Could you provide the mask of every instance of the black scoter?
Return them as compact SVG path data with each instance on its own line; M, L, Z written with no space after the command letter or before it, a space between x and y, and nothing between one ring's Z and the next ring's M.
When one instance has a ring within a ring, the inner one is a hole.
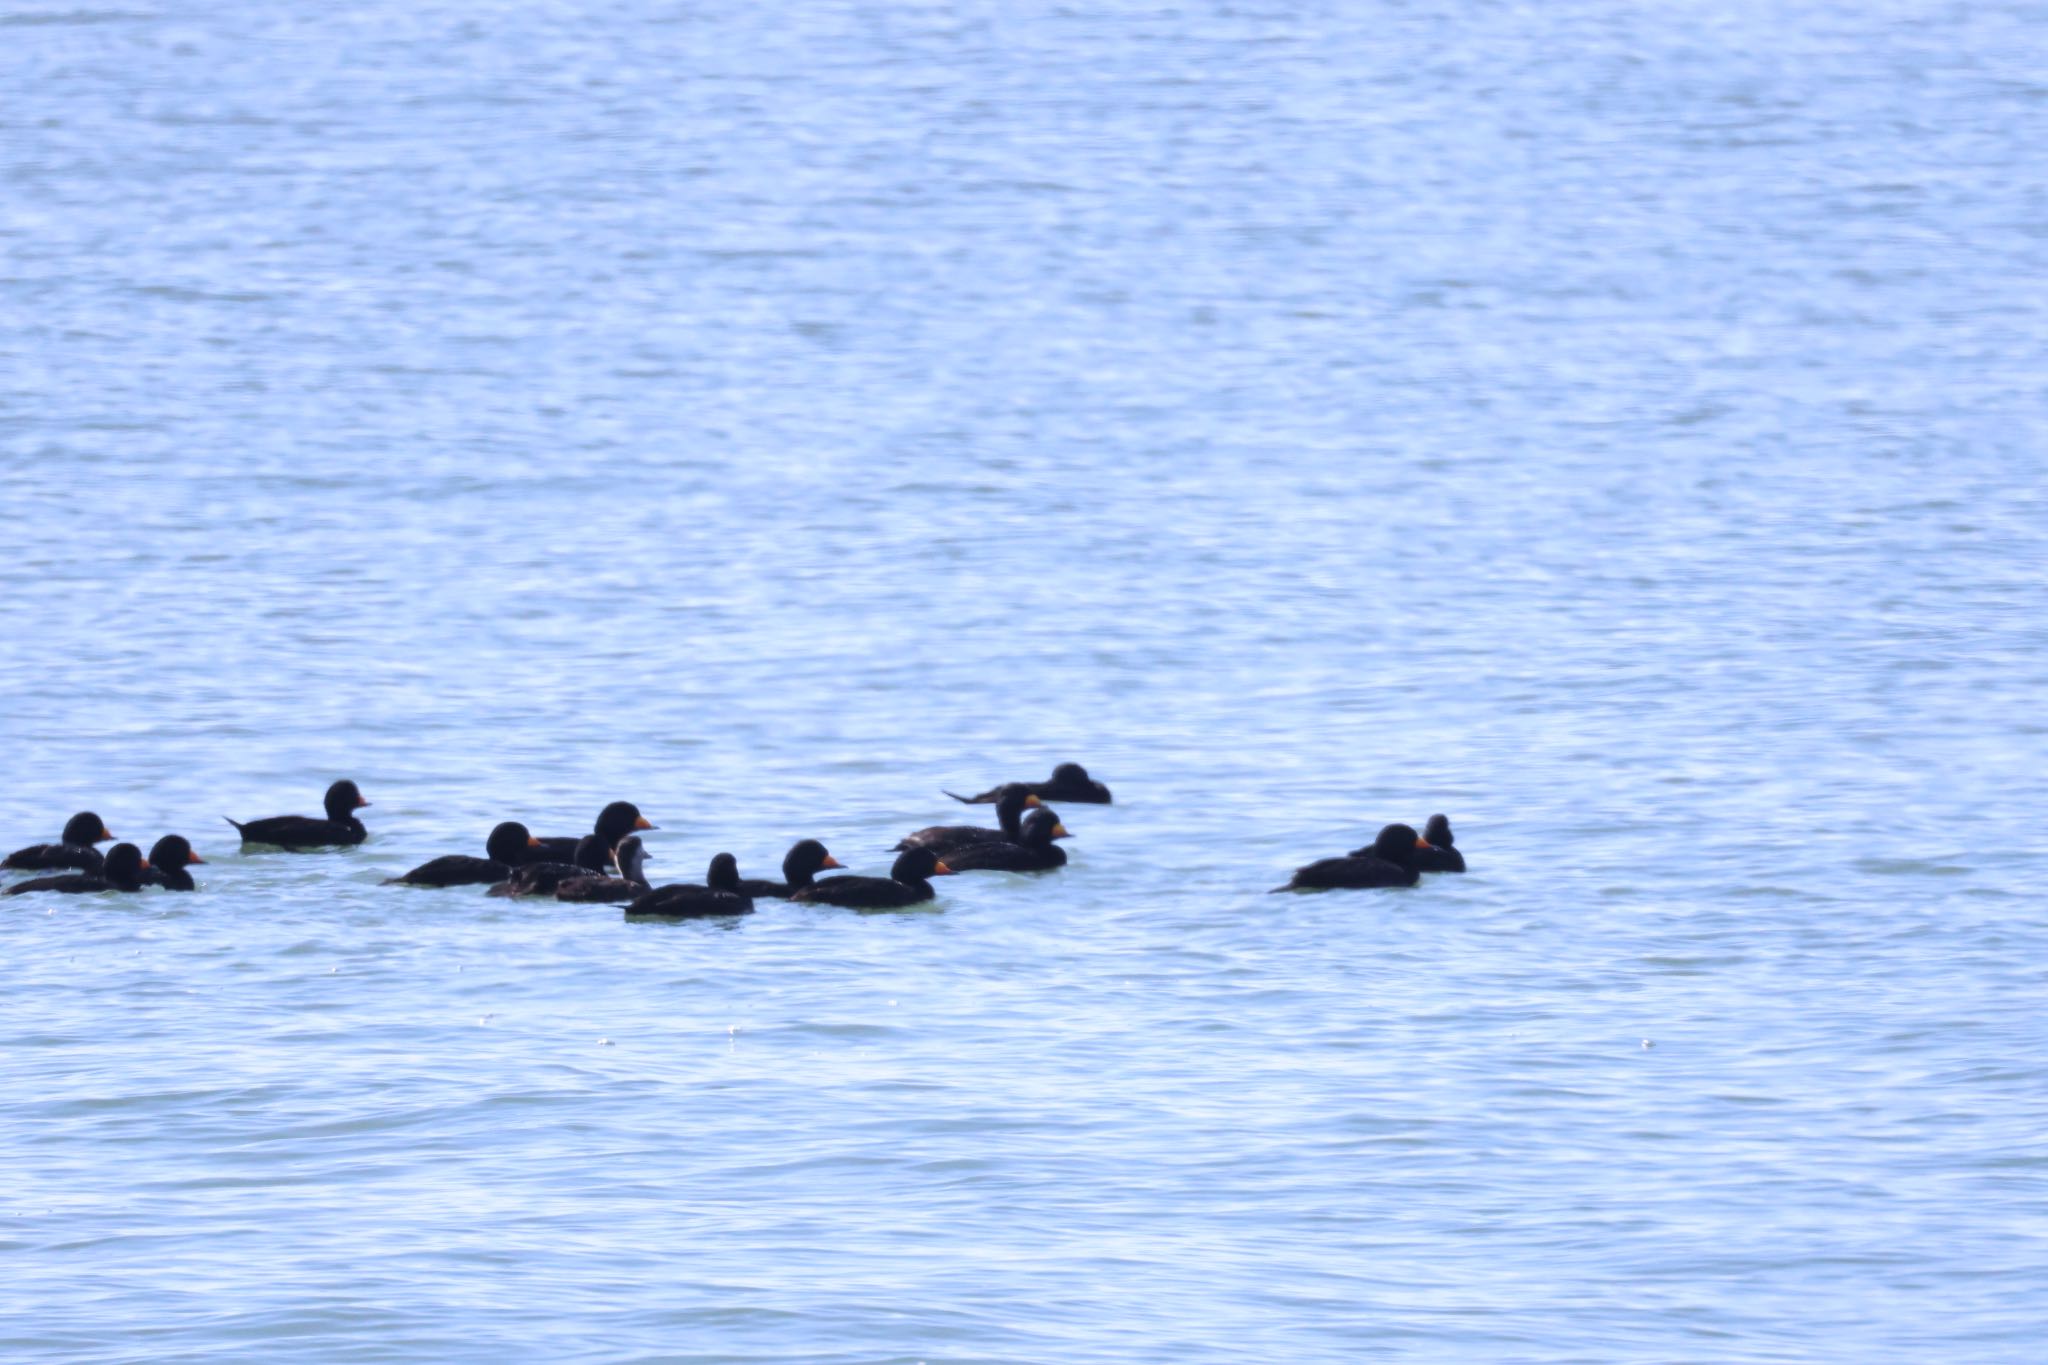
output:
M270 845L294 851L361 844L367 836L366 828L353 812L370 805L352 780L335 781L328 789L323 800L326 819L317 819L295 815L264 818L244 823L227 818L238 831L244 844Z
M943 856L958 848L984 842L1016 842L1021 836L1021 819L1026 808L1040 806L1040 798L1031 792L1027 784L1013 783L1002 788L995 804L999 828L972 826L936 826L924 828L907 835L894 846L895 851L920 847L927 848Z
M710 861L705 884L675 884L647 891L627 904L623 913L626 919L680 919L726 917L753 913L752 898L741 891L736 858L731 853L720 853Z
M1394 823L1383 827L1371 848L1350 856L1324 859L1297 869L1290 882L1274 891L1334 888L1365 888L1415 886L1419 878L1415 855L1429 846L1410 825Z
M1112 804L1109 788L1091 779L1082 764L1068 762L1057 765L1050 780L1040 783L1024 783L1026 789L1043 800L1082 804ZM989 804L997 801L1005 787L1013 784L1003 784L971 797L963 797L949 791L944 793L957 801L969 804Z
M402 884L442 888L460 885L497 883L508 878L514 870L530 861L540 861L540 845L524 824L507 820L495 826L486 839L486 858L467 855L446 855L429 861L398 877L387 879L385 884Z
M1466 865L1461 851L1454 847L1454 838L1447 816L1439 813L1428 817L1422 838L1430 847L1426 850L1416 850L1415 864L1421 872L1466 872Z
M1 894L12 895L46 891L75 894L109 891L136 892L141 890L143 875L150 867L134 844L118 843L106 853L100 874L77 873L31 879L8 887Z
M1067 855L1053 840L1070 836L1051 808L1040 808L1031 812L1023 821L1020 839L1014 842L1002 841L975 843L945 853L947 867L956 872L975 870L1000 870L1012 872L1039 872L1053 870L1067 865Z
M610 865L612 852L626 836L637 831L650 831L656 829L632 802L616 801L604 806L595 820L592 833L599 839L599 857L594 864L586 862L582 840L591 837L544 836L539 839L540 848L547 859L562 862L582 862L591 871L603 874Z
M894 862L889 878L861 876L841 876L824 879L795 893L790 899L798 902L834 905L860 909L888 909L905 907L933 899L935 893L927 878L937 875L951 875L952 869L928 848L912 848L901 853Z
M805 839L794 845L782 861L783 881L779 882L762 879L742 879L739 885L741 891L752 898L788 899L797 891L812 885L818 870L843 868L819 840Z
M34 845L17 850L0 861L0 868L27 870L75 869L96 874L102 866L102 854L92 845L115 838L97 814L83 811L70 818L63 827L59 843Z
M157 840L150 849L141 880L146 884L176 891L194 891L197 884L187 869L190 865L203 865L205 860L194 852L188 840L176 834L169 834Z

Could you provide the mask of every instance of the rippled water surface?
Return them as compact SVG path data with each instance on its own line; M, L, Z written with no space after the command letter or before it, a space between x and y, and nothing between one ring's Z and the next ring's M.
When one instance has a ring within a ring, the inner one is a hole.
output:
M2044 678L2045 13L2035 4L1321 5L179 5L91 9L3 0L0 104L0 845L43 841L88 806L126 838L184 831L206 856L201 892L0 901L0 1353L13 1358L833 1361L2016 1361L2040 1355L2048 1288ZM779 903L731 924L625 925L616 911L378 884L508 818L571 834L617 796L646 809L657 879L694 879L721 848L761 876L804 834L870 873L901 831L961 812L939 792L1044 772L1085 761L1117 804L1064 808L1074 863L1057 877L957 876L925 912L869 916ZM1473 868L1410 891L1267 896L1293 866L1446 810ZM241 853L221 819L309 809L339 775L370 796L368 844L316 857Z

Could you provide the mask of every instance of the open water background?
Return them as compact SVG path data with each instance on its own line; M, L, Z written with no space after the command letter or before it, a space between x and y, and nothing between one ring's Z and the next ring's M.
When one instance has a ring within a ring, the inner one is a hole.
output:
M0 1349L15 1359L911 1361L2021 1361L2048 1341L2048 975L2043 332L2048 332L2048 10L2015 3L675 4L4 4L0 2L0 845L45 840L83 806L132 839L185 831L208 858L201 894L8 900L0 920ZM569 834L615 796L644 806L659 879L693 879L720 848L761 876L807 833L867 872L901 831L959 812L938 791L1034 776L1071 757L1114 787L1113 808L1067 807L1074 865L1053 879L958 876L928 913L876 917L774 904L736 925L624 926L615 912L378 885L510 817ZM1291 867L1447 810L1474 869L1406 892L1267 897ZM363 783L373 840L339 854L241 856L218 818L310 810L336 775Z

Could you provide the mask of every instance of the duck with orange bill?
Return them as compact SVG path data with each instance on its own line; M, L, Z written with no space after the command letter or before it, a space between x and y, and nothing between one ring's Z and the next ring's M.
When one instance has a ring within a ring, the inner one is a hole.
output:
M372 804L363 798L355 782L344 779L331 784L322 800L326 818L285 815L242 822L227 818L240 834L244 844L265 845L295 851L358 845L368 837L366 827L354 812Z
M96 874L101 868L103 856L93 845L115 838L98 815L90 811L77 813L65 823L58 843L32 845L15 851L0 861L0 868L24 870L48 870L71 869Z
M8 887L0 894L15 895L42 892L85 894L110 891L137 892L142 889L142 878L150 866L135 844L117 843L105 856L101 870L98 874L80 873L31 879Z
M1289 882L1274 891L1396 887L1413 887L1419 880L1417 855L1431 847L1410 825L1397 823L1383 827L1372 846L1349 856L1324 859L1298 868Z

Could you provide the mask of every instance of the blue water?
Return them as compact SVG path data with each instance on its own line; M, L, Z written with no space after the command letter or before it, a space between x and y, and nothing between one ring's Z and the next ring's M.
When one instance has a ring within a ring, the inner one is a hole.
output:
M2048 1296L2048 923L2044 923L2048 288L2046 13L2038 4L1056 5L71 5L0 0L0 845L46 840L80 807L140 842L177 829L209 859L195 896L20 897L0 912L0 1354L16 1359L912 1361L2000 1361L2038 1357ZM1042 775L1061 758L1086 762L1118 804L1063 809L1074 864L1052 879L957 876L928 912L880 917L777 904L736 925L625 926L616 912L379 885L509 818L572 834L614 797L644 807L657 880L694 879L721 848L759 877L805 834L870 873L900 832L960 813L938 791ZM1292 867L1444 810L1474 870L1399 892L1268 897ZM371 841L321 857L240 853L220 819L313 809L335 776L363 784Z

